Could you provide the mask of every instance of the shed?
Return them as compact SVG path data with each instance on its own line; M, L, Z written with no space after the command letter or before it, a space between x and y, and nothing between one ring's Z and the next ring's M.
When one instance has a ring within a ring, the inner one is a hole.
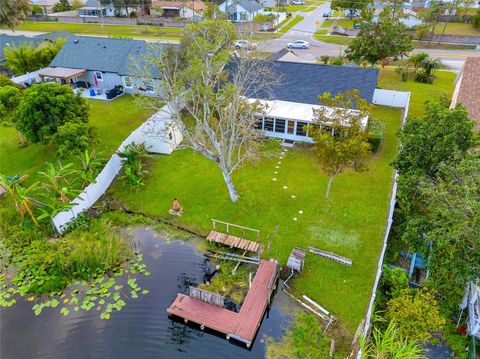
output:
M181 130L176 123L171 112L175 110L166 105L149 118L142 127L142 132L145 139L145 146L148 152L166 154L170 154L180 145L183 140L183 135Z
M306 253L306 251L297 247L294 247L288 259L287 266L288 267L299 272L303 270L304 264L304 260Z

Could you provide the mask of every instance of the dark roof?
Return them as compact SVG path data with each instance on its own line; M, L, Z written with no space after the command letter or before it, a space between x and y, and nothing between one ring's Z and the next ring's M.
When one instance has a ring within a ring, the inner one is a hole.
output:
M77 36L73 36L66 43L51 63L50 66L57 67L62 67L91 70L115 73L122 75L130 75L132 72L133 58L141 58L150 53L157 51L161 51L166 45L148 45L143 41L139 40Z
M19 36L15 36L3 34L0 34L0 62L5 61L5 56L4 52L5 48L22 46L23 45L31 45L36 46L41 40L33 37L29 37L21 35Z
M318 96L326 92L336 95L344 92L348 90L358 89L360 93L360 97L372 103L374 91L378 81L379 69L346 67L304 63L290 62L268 62L281 80L279 84L274 86L268 93L256 94L257 98L274 100L278 100L310 104L318 104Z
M277 61L289 53L293 53L294 52L286 48L282 48L282 49L276 52L275 52L267 58L266 59L266 60L271 61Z
M74 35L70 31L64 30L60 31L59 31L42 34L34 36L34 38L39 39L42 41L53 41L61 38L67 39Z
M263 5L254 0L238 0L229 4L227 3L228 6L226 7L227 11L232 11L234 10L236 5L238 4L248 12L250 13L253 12L263 9Z

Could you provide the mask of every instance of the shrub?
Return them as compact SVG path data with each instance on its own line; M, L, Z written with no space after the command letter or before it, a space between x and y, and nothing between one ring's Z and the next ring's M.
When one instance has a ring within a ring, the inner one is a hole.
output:
M476 14L473 18L473 24L474 28L480 31L480 9L478 9Z
M328 64L330 57L331 56L326 55L322 55L320 58L321 62L324 64Z
M64 158L70 155L82 153L97 142L97 135L96 128L85 123L76 123L68 122L63 125L58 127L57 132L52 136L51 143L57 146L57 150L60 157Z
M377 152L380 148L382 144L384 137L386 126L383 121L372 118L370 118L368 123L367 130L369 132L368 141L371 146L372 152Z
M120 157L124 159L123 164L123 168L124 174L122 177L128 186L137 187L144 185L144 175L149 172L144 169L144 165L142 161L147 155L146 150L144 144L136 144L133 142L130 144L125 146L123 151L117 153Z
M339 57L335 57L331 62L332 65L337 66L343 66L344 64L344 58L340 56Z

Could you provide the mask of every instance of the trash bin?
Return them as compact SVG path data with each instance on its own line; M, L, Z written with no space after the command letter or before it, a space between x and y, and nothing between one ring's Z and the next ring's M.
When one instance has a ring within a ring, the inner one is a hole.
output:
M92 87L90 90L90 96L92 97L96 96L95 91Z

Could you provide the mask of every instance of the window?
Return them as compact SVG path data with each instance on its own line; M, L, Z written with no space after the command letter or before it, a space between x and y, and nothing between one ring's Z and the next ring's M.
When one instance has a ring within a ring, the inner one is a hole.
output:
M309 124L305 122L297 122L296 135L299 136L307 136L306 132L306 128L305 127Z
M262 130L263 128L263 118L258 118L256 122L255 128L258 129Z
M173 138L172 130L171 132L170 130L168 134L169 140L172 140Z
M282 119L276 119L275 122L275 132L280 133L285 133L285 123L286 121Z
M247 21L247 13L245 12L241 12L240 15L240 21Z
M287 133L290 134L294 134L295 132L295 121L289 120L288 123Z
M132 88L132 81L131 77L127 76L125 76L124 79L124 83L126 88Z
M271 118L266 117L264 121L264 131L268 131L272 132L273 130L274 124L274 120Z
M154 84L152 80L145 80L144 83L146 90L146 91L150 92L154 92Z
M236 21L237 19L237 13L228 13L228 20L232 21Z
M103 81L103 73L99 71L95 71L94 73L96 78L97 78L98 81Z

